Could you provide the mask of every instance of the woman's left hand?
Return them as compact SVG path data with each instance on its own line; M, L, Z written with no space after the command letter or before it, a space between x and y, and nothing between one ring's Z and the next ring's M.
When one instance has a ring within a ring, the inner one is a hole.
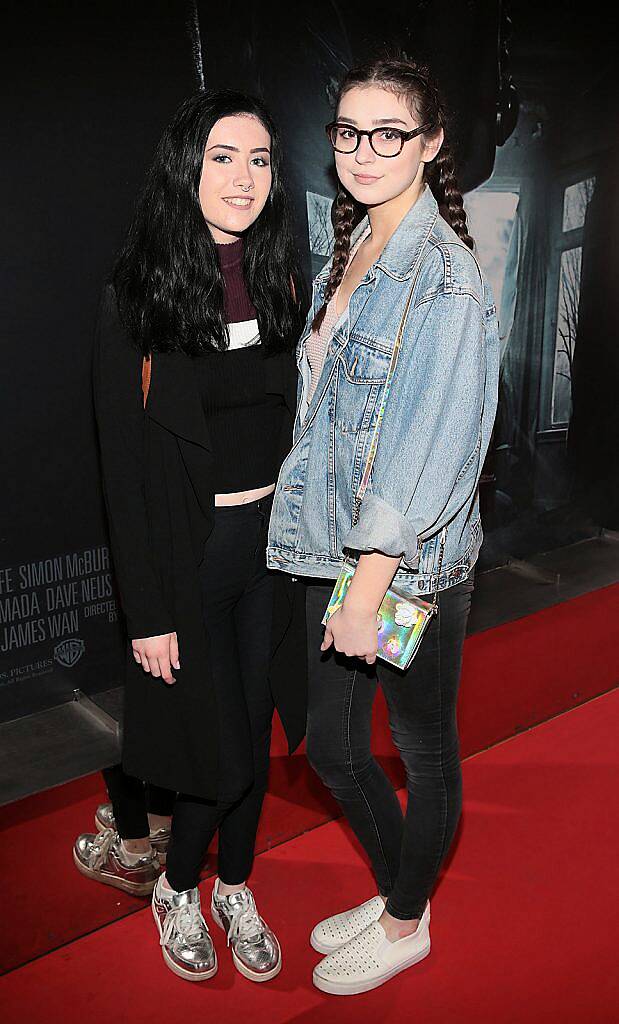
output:
M321 651L326 651L333 645L337 651L349 657L358 657L370 664L375 664L378 646L378 620L375 612L363 610L353 609L344 601L342 607L331 616L325 628L324 638L321 647Z

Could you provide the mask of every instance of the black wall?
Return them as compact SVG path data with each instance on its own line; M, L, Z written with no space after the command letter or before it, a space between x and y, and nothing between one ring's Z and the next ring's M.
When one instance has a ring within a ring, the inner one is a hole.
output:
M0 718L10 718L67 696L76 685L88 692L103 689L120 679L121 641L104 548L107 539L100 491L90 384L91 350L99 293L131 211L137 189L162 127L180 100L196 87L184 5L157 2L120 4L89 0L88 4L14 4L4 26L2 121L5 133L3 184L2 342L4 382L1 407L3 446L0 570ZM75 638L85 644L81 655L79 643L53 653L62 641Z

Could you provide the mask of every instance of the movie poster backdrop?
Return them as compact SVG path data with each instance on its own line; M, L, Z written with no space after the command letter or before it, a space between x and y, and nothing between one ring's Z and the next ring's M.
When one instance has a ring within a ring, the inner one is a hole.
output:
M479 568L489 568L591 536L601 526L618 529L617 443L618 311L616 299L618 203L617 93L610 40L598 36L594 56L586 44L591 30L584 9L573 14L558 5L506 4L498 0L393 2L380 13L380 25L358 2L322 0L292 10L289 4L238 2L232 32L229 11L198 1L38 5L27 1L11 7L3 65L10 88L3 91L8 140L5 176L4 340L3 436L5 440L0 561L0 721L67 700L76 688L93 694L121 683L124 641L101 495L90 380L93 333L100 291L126 227L137 190L162 128L180 101L199 87L232 87L263 95L282 130L299 247L308 283L328 258L332 244L331 205L336 188L324 125L330 119L337 80L351 63L389 40L433 64L451 109L469 223L499 311L502 363L499 414L481 488L485 536Z

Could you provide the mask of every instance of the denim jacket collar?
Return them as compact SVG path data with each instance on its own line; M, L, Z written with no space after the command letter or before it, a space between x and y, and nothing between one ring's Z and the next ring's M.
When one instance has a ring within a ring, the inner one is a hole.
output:
M370 279L375 268L379 268L392 278L403 281L411 276L438 216L438 205L428 184L426 184L418 199L405 215L389 240L378 259L366 276L366 280ZM359 237L368 228L369 218L366 214L353 231L351 237L351 249ZM332 263L330 259L317 276L316 283L321 285L328 277Z

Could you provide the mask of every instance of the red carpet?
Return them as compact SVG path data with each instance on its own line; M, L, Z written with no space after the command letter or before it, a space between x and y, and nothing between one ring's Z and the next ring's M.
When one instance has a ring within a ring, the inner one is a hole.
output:
M526 727L607 690L619 682L615 652L619 646L619 586L605 588L500 627L470 637L466 643L459 715L463 756L467 756ZM105 797L101 778L97 774L0 808L0 862L5 878L10 869L12 885L4 895L4 914L12 927L0 929L0 971L14 968L141 908L144 902L84 879L75 871L69 850L76 834L91 829L95 804ZM281 728L275 729L271 781L258 838L258 850L265 851L337 816L338 810L301 755L287 758ZM389 739L384 701L376 701L374 748L396 784L403 782L402 768Z
M619 583L561 603L499 627L472 635L466 642L459 710L462 756L466 756L619 685Z
M396 1024L418 1020L428 1024L547 1024L610 1024L619 1018L619 990L615 956L619 935L618 904L611 891L619 833L615 815L618 761L619 691L612 692L471 759L465 765L465 812L457 847L433 901L431 956L374 993L346 999L325 996L311 986L311 967L319 957L307 945L308 930L317 919L371 894L370 872L341 822L327 824L258 857L252 883L266 917L277 926L285 954L284 970L276 980L263 986L252 985L233 971L220 931L215 936L221 963L218 975L210 982L195 986L176 978L163 966L149 910L134 914L5 976L0 982L3 1024L39 1024L58 1014L65 1024L192 1019L219 1022L250 1020L256 1024L347 1024L383 1019ZM15 922L4 914L5 930Z
M4 878L10 872L13 883L4 900L4 912L13 918L13 927L0 929L0 974L141 908L148 902L103 885L94 884L76 872L71 855L72 842L79 832L94 831L94 811L98 803L107 799L102 776L98 773L7 806L1 810L3 835L0 840L0 865ZM271 763L271 790L266 799L257 841L257 850L263 851L337 816L339 810L303 758L274 757ZM211 873L211 865L207 863L206 874Z

